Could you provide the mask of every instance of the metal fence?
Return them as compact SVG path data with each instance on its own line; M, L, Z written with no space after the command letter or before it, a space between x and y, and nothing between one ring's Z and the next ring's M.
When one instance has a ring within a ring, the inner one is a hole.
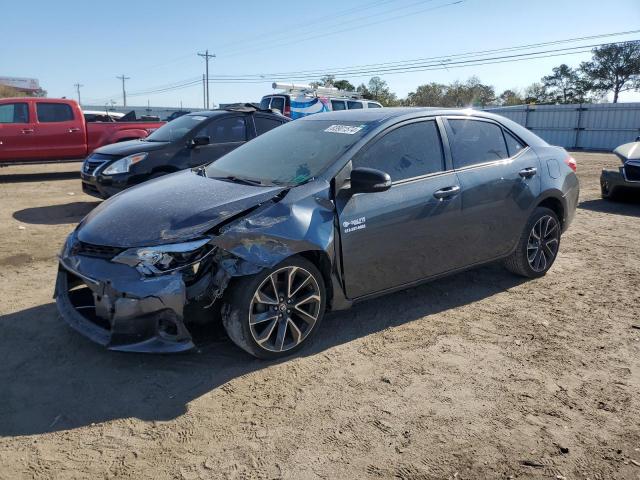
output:
M551 144L573 149L596 150L612 150L619 145L632 141L640 134L640 103L619 103L617 104L578 104L556 105L523 105L504 107L488 107L483 110L504 116L526 127Z

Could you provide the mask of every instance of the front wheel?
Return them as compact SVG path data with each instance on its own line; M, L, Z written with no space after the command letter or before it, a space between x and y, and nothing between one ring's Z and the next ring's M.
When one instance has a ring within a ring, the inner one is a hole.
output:
M323 317L326 303L326 290L322 275L312 263L301 257L293 257L284 261L272 269L266 269L253 276L242 277L229 285L222 313L223 324L229 336L234 343L255 357L266 359L272 359L290 355L309 343L313 335L317 330Z
M561 226L557 216L552 210L542 207L538 207L533 212L518 242L516 249L505 261L506 268L516 274L530 278L536 278L545 275L555 261L559 248L561 236Z
M617 196L607 180L601 178L600 184L601 186L601 197L604 199L612 200L616 200Z

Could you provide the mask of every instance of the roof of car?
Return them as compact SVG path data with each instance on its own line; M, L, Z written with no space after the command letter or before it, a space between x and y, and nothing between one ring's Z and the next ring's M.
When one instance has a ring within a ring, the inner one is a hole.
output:
M251 104L235 104L224 107L226 108L204 111L194 111L186 115L197 116L208 116L206 117L214 116L226 113L234 113L238 112L243 113L262 113L275 115L282 116L280 113L272 111L271 109L261 109Z
M324 112L304 117L297 121L314 121L325 120L338 122L345 121L375 123L381 125L390 120L395 119L399 121L428 116L449 116L454 115L490 119L498 122L513 132L531 146L547 146L546 142L521 125L505 117L487 112L468 108L414 107L387 107L371 109L360 109Z
M336 120L349 121L378 122L402 116L410 116L414 114L417 116L422 113L427 113L430 115L469 115L495 119L495 115L485 112L468 108L464 109L454 108L428 107L384 107L386 108L368 109L358 109L326 112L318 114L306 116L303 120Z

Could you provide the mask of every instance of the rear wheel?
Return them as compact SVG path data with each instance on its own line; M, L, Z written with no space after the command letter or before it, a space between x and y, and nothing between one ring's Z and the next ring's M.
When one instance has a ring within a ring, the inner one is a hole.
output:
M322 275L312 263L301 257L291 257L270 270L264 270L253 276L243 277L228 286L226 299L222 311L223 326L234 343L255 357L266 359L279 358L293 353L309 343L319 326L323 317L326 303L326 291Z
M538 207L533 212L518 242L516 249L505 261L506 268L516 274L531 278L541 277L551 268L556 258L559 248L561 236L561 226L557 216L552 210L542 207Z

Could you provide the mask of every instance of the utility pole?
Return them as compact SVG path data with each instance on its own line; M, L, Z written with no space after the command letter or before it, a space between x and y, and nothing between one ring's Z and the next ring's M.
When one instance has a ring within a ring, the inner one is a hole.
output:
M84 86L84 85L77 83L73 85L76 87L78 100L78 104L82 105L81 104L81 99L80 88Z
M126 77L124 74L120 76L116 76L116 78L120 79L122 82L123 102L123 106L125 107L127 106L126 102L126 98L125 81L129 79L130 79L130 77Z
M208 48L203 55L203 53L197 53L198 56L205 58L206 70L206 94L205 107L208 111L210 105L209 100L210 99L209 94L209 58L214 58L217 56L214 54L209 54Z
M205 110L207 109L206 104L206 91L205 76L204 73L202 77L203 95L203 107Z

